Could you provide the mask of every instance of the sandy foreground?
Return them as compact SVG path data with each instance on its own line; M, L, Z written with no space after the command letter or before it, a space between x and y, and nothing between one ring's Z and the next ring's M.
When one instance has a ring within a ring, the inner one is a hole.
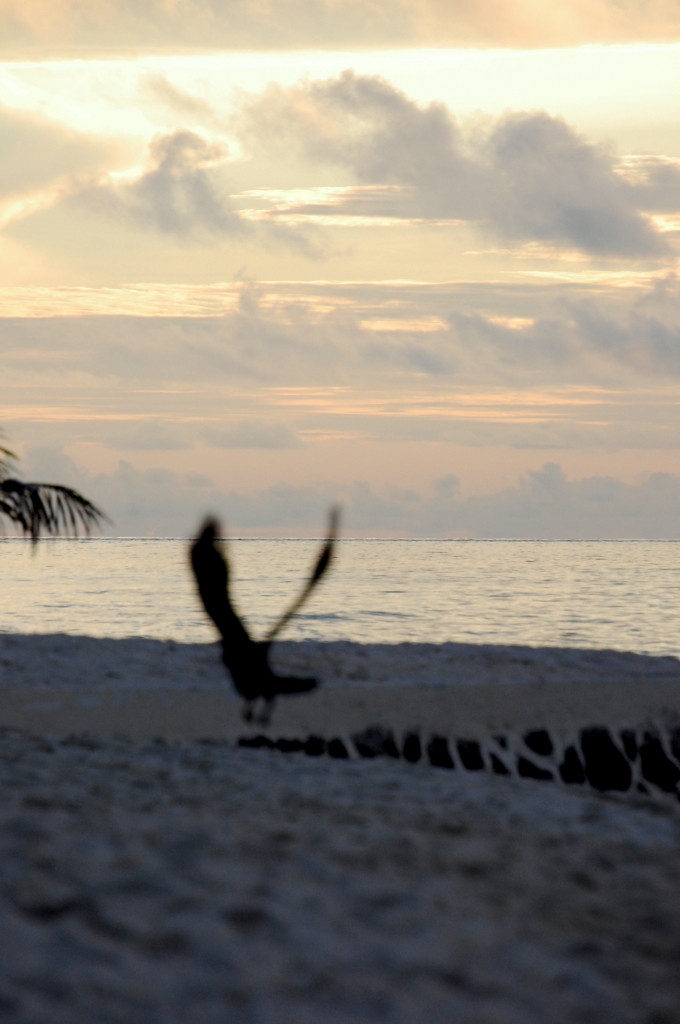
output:
M128 740L100 734L51 737L5 727L0 736L0 1021L54 1024L88 1022L230 1022L322 1024L337 1022L489 1022L644 1022L650 1024L680 1023L680 816L678 800L634 792L619 795L478 771L445 770L385 757L343 760L237 747L224 738ZM89 691L221 687L225 683L212 646L192 650L151 641L98 641L81 638L0 637L0 695L22 689L45 698L80 686ZM442 684L453 663L464 683L464 652L441 648L369 652L329 645L315 654L282 645L281 658L291 664L315 658L345 666L327 674L328 688L354 684ZM595 654L567 652L536 657L468 651L499 683L537 673L544 681L551 661L577 672L599 662ZM600 656L599 665L644 678L645 662L621 655ZM670 659L653 659L660 684L678 671Z

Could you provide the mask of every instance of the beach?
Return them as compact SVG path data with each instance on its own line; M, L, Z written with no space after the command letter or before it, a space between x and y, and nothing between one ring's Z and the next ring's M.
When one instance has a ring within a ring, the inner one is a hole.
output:
M84 731L58 736L5 726L0 736L1 892L0 1016L11 1022L274 1022L573 1022L600 1021L664 1024L680 1020L680 816L676 796L654 789L611 792L477 771L434 768L425 755L415 763L389 756L338 758L239 746L227 737L133 739ZM169 664L192 665L194 691L228 691L214 645L166 645L152 641L119 642L76 638L3 636L0 646L0 695L16 691L17 682L43 698L74 689L179 691L179 678ZM453 650L410 650L390 654L405 670L392 686L408 690L418 663L431 687L445 688L437 671L456 662ZM368 692L391 685L387 658L363 651L364 674L354 685ZM533 672L549 656L511 660L505 652L509 676ZM597 663L599 652L553 653L553 664ZM293 665L315 656L310 649L282 645L281 660ZM348 648L342 661L356 677L362 653ZM674 671L673 659L651 659L662 676ZM339 651L316 652L328 671ZM612 654L619 677L630 656ZM505 677L499 650L492 671ZM476 652L488 669L490 650ZM336 675L327 691L346 686Z
M0 0L0 352L0 1024L680 1024L680 0L461 1L457 0Z

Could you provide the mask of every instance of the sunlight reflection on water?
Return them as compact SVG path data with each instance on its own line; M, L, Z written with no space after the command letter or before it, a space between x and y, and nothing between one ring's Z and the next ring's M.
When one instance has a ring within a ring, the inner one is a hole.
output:
M286 628L286 639L349 639L364 642L479 642L609 648L659 654L680 654L680 543L636 541L545 542L532 541L343 540L332 571L300 615ZM0 591L0 631L84 634L115 637L144 636L198 642L216 638L198 603L188 566L186 541L167 539L46 540L33 552L25 540L0 539L3 586ZM255 634L260 636L296 595L314 559L319 542L300 540L232 540L229 544L235 602Z

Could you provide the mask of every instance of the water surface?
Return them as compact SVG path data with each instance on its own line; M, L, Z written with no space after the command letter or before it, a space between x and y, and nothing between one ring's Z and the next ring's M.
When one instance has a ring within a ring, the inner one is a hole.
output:
M680 543L661 541L508 541L342 540L334 566L301 615L286 628L287 639L349 639L362 642L481 642L619 649L647 653L680 655ZM197 642L215 639L197 600L188 567L186 542L172 539L46 540L34 552L26 541L0 538L0 631L85 634L110 637L143 636ZM235 601L255 635L262 635L297 593L320 545L306 540L231 540L229 547Z

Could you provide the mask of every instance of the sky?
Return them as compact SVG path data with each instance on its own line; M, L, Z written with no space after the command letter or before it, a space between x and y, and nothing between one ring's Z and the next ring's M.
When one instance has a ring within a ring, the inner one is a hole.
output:
M27 478L74 485L107 511L113 535L188 536L206 512L218 513L238 536L308 536L322 533L328 506L340 502L347 535L388 537L680 538L680 7L675 0L482 0L0 0L0 425Z

